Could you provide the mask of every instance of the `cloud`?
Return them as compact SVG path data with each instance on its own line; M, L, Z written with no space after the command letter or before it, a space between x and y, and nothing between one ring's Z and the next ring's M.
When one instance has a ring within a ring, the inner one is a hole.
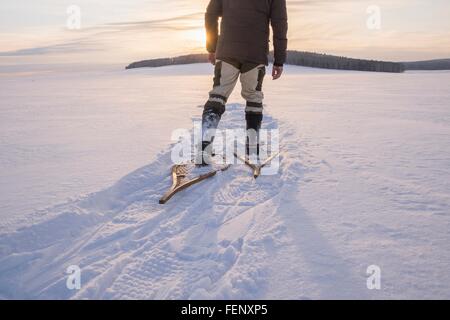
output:
M0 57L27 56L36 56L49 54L66 53L72 53L87 52L101 50L106 50L100 45L110 38L113 43L117 33L142 32L169 31L186 31L200 29L203 25L203 11L189 14L160 19L140 21L126 21L103 24L99 26L84 28L76 32L84 36L67 41L62 40L58 43L50 45L33 47L0 52Z
M52 45L21 49L17 50L0 52L0 56L4 57L19 56L31 56L51 54L58 53L76 52L80 52L95 51L100 49L93 43L91 43L85 39L83 39L78 41L74 41Z
M103 26L118 26L122 27L135 26L146 26L163 25L167 26L167 24L172 23L182 23L191 22L194 20L196 21L203 18L204 14L203 12L196 12L198 13L193 13L185 15L178 16L161 19L150 20L140 21L120 22L108 23Z

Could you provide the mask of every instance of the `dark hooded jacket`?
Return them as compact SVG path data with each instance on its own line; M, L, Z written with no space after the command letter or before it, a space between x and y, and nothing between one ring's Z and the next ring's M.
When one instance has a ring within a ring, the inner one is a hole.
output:
M208 52L215 52L217 59L225 60L229 58L249 62L268 64L270 25L272 26L273 33L274 55L274 65L283 65L286 59L287 41L287 31L288 27L287 20L286 0L210 0L205 17L205 23L207 34L207 48ZM221 16L220 31L220 35L218 21Z

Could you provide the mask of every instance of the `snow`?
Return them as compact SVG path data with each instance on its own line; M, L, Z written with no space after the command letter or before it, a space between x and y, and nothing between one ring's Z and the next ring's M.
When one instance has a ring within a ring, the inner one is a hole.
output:
M89 299L346 299L450 298L450 107L449 72L409 72L402 74L385 74L287 67L286 75L278 81L265 80L266 107L264 124L265 128L279 128L282 153L279 173L253 179L249 168L239 163L214 177L178 194L164 206L157 202L170 185L171 131L180 128L192 129L192 121L200 118L201 108L211 84L212 66L201 64L148 69L123 70L118 66L9 66L0 68L0 298ZM244 106L237 87L230 100L221 128L236 128L243 125ZM373 264L381 268L381 290L368 290L366 269ZM72 265L81 267L81 290L68 290L66 269Z

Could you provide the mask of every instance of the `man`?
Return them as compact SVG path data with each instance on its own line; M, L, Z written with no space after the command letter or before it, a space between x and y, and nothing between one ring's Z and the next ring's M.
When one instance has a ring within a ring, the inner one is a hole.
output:
M280 78L286 58L287 40L287 17L286 0L210 0L205 17L205 24L207 35L207 49L209 53L209 60L215 67L213 88L205 105L202 118L202 126L203 132L201 161L204 165L209 162L211 144L214 137L213 132L217 127L222 115L225 111L225 105L236 84L239 77L242 87L242 96L246 101L246 130L256 132L256 139L247 139L246 149L248 154L252 151L259 155L259 143L258 134L263 116L263 97L262 86L265 73L265 68L268 63L270 24L273 30L274 62L272 74L274 80ZM219 17L221 19L219 36Z

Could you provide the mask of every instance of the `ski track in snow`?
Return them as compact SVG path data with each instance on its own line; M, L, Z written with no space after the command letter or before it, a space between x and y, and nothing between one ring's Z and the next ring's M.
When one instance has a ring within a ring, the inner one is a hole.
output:
M170 185L170 148L160 153L154 162L127 175L110 188L52 208L36 213L37 223L0 236L0 295L5 298L108 299L249 299L264 298L270 270L268 264L276 251L290 242L287 225L276 212L281 205L288 205L283 197L303 175L303 169L299 146L288 126L283 124L280 134L283 151L279 173L272 176L262 176L254 181L249 169L241 164L233 165L229 170L177 194L165 205L159 205L158 200ZM242 104L227 105L227 111L221 123L221 128L230 128L242 125L244 117ZM78 265L82 272L82 286L80 291L66 289L66 268L71 265ZM266 114L264 126L270 128L279 127L277 121Z

